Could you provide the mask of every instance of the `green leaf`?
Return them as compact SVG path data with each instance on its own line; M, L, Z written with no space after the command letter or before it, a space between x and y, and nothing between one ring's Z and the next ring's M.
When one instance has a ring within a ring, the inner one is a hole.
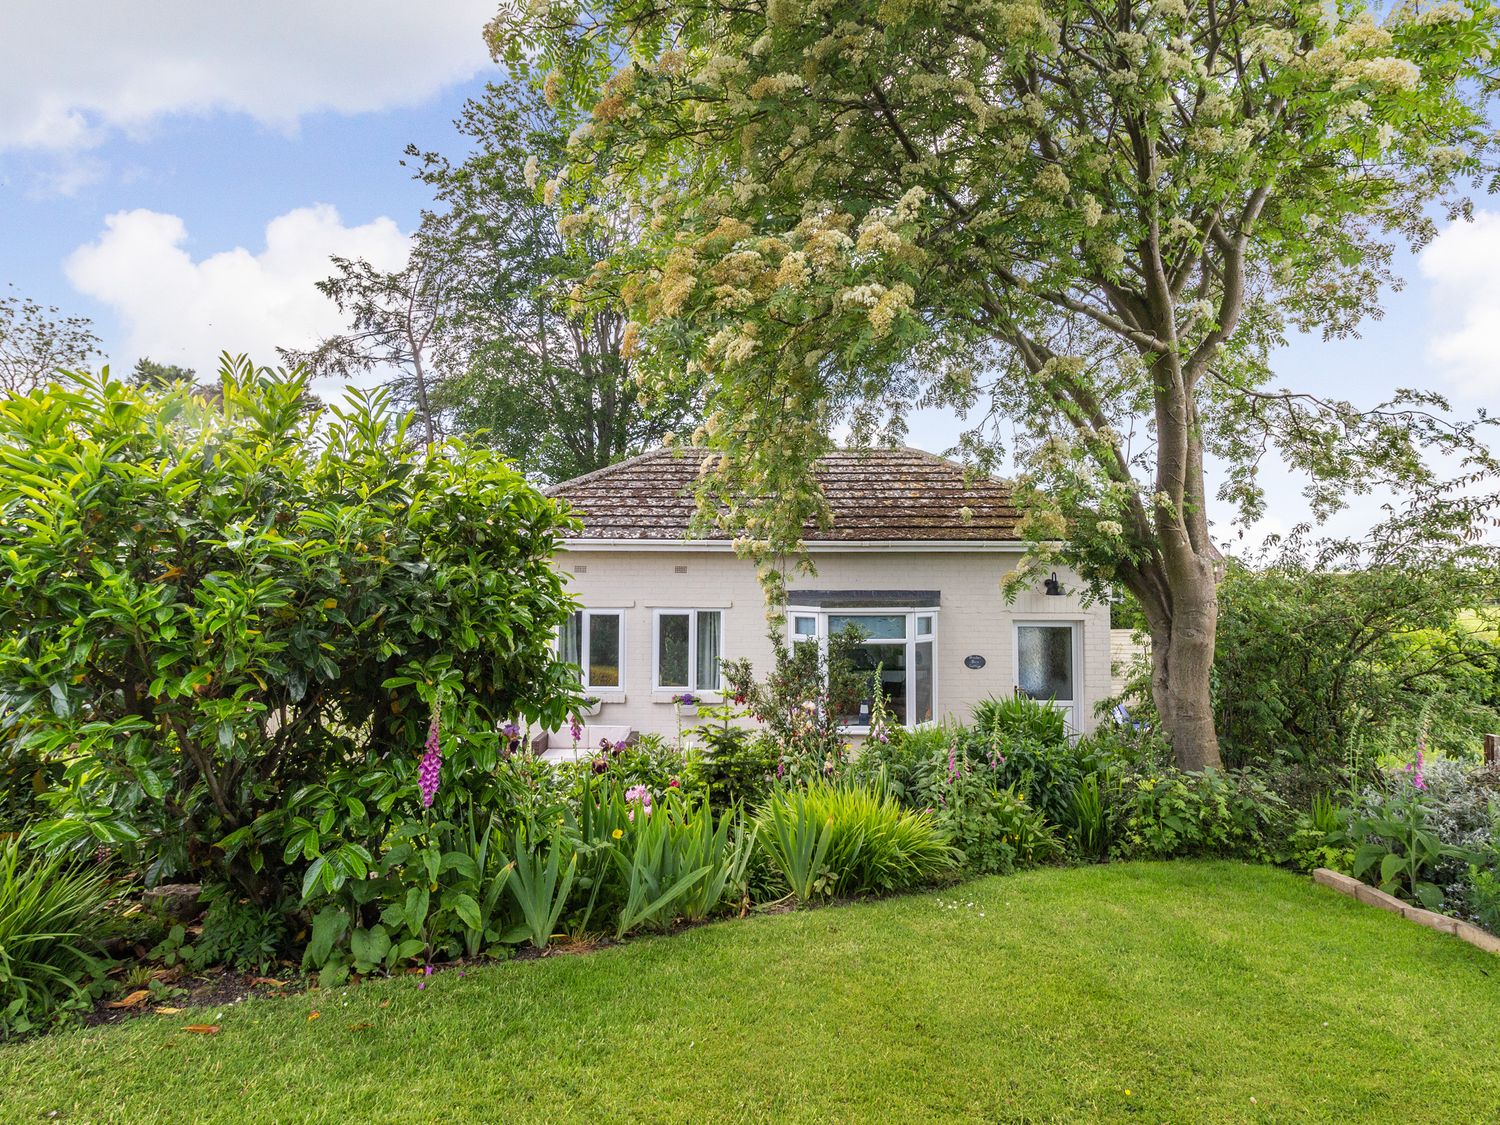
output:
M454 897L453 908L465 925L474 930L482 930L484 926L482 915L477 901L465 892Z
M304 877L302 888L302 899L304 903L310 900L314 892L318 888L320 878L326 866L326 857L319 856L309 867Z
M413 933L420 933L427 917L429 906L430 894L426 887L418 886L411 888L408 892L405 903L405 916L407 925Z

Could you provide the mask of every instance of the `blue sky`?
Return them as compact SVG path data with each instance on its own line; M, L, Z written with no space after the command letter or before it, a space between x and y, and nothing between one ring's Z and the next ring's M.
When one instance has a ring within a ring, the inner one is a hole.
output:
M454 152L453 117L493 72L479 34L495 0L431 0L421 5L324 0L315 5L269 0L233 9L186 0L127 5L75 0L65 22L42 0L7 0L0 12L0 284L93 320L114 366L129 367L141 354L211 370L218 349L246 350L271 363L275 344L298 346L339 327L335 311L312 287L333 252L398 264L425 196L399 162L406 143ZM1403 384L1443 391L1464 413L1500 403L1500 200L1482 201L1478 223L1449 230L1418 260L1399 261L1409 288L1387 296L1387 318L1366 325L1361 339L1325 343L1313 337L1294 340L1278 360L1287 384L1371 404ZM1304 517L1296 479L1272 469L1272 515L1256 533L1285 529ZM911 443L941 452L962 428L954 418L926 411L912 420ZM1337 526L1351 532L1377 518L1379 498L1364 498Z

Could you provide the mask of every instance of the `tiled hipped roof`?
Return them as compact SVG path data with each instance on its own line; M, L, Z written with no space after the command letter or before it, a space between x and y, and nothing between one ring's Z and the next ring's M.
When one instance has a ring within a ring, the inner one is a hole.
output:
M1015 540L1018 516L1008 487L990 478L969 476L961 465L916 449L884 449L865 452L839 451L820 460L816 473L831 510L833 525L830 531L808 528L807 541L978 541ZM660 449L555 486L548 493L568 500L584 521L584 538L668 540L687 538L695 509L694 487L703 453Z

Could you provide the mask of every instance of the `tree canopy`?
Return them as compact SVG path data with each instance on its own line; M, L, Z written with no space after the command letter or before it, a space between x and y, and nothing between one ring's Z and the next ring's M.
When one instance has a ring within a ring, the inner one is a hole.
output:
M1138 597L1153 633L1153 694L1180 761L1194 767L1219 761L1209 693L1221 558L1212 541L1204 459L1215 453L1232 466L1223 499L1252 516L1263 503L1255 472L1266 455L1307 472L1320 510L1354 489L1431 480L1424 445L1455 455L1472 474L1495 467L1472 425L1448 421L1438 396L1416 389L1369 410L1276 384L1267 357L1288 326L1348 334L1377 309L1397 241L1419 246L1433 235L1436 217L1467 215L1466 186L1494 187L1496 137L1487 117L1498 16L1488 0L1399 9L1382 21L1366 4L1248 0L965 0L937 6L889 0L578 4L565 1L502 9L489 30L498 57L543 74L548 95L581 121L553 178L561 198L580 207L601 184L636 196L648 237L614 257L600 277L620 288L640 330L649 387L670 387L686 366L708 377L707 418L696 439L726 453L709 485L733 523L764 551L791 549L821 502L807 470L841 419L864 441L896 435L912 404L943 403L974 413L965 451L982 467L1016 456L1032 541L1102 587L1120 582ZM1018 446L1003 449L993 418L1017 422Z
M450 427L500 449L536 476L557 481L595 470L658 443L664 434L680 427L694 397L692 387L676 385L650 403L642 399L634 378L635 344L618 294L597 275L596 266L631 245L640 234L624 201L599 192L566 208L540 172L559 163L568 130L540 92L523 83L491 84L482 96L470 100L456 124L470 151L458 162L435 152L409 149L407 156L436 197L416 237L420 254L445 264L452 277L433 403Z
M0 297L0 394L23 394L54 381L60 371L81 367L97 353L100 342L87 318L78 316L64 316L57 306L45 306L16 292L11 285L10 292Z

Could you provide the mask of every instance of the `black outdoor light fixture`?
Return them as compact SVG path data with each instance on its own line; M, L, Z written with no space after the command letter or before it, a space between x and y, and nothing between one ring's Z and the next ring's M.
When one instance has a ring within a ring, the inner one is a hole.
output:
M1051 596L1062 596L1064 593L1056 571L1054 571L1048 578L1044 580L1044 586L1045 594Z

